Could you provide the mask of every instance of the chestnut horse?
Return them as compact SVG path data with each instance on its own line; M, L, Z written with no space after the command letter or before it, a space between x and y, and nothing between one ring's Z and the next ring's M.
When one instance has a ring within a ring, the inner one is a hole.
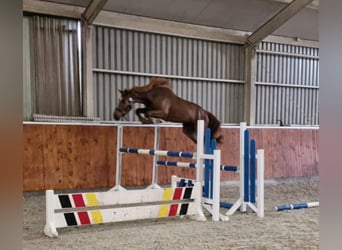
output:
M142 123L153 123L152 117L153 118L161 119L165 121L174 122L183 124L183 133L194 142L197 143L197 120L204 120L205 128L210 128L211 132L212 138L216 139L218 144L222 143L223 135L215 136L220 127L220 121L211 113L196 104L180 98L174 94L167 79L161 78L153 78L148 85L141 87L134 87L130 89L120 90L121 95L121 99L113 114L114 119L118 120L127 114L132 108L134 103L144 104L146 107L136 109L136 114Z

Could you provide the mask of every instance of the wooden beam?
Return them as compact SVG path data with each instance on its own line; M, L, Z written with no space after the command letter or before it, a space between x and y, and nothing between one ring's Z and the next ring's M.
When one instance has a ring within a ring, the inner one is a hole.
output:
M256 58L256 48L251 46L246 46L245 49L245 81L246 81L244 86L244 121L249 125L254 125L255 123L256 98L256 69L257 65Z
M265 38L273 32L294 16L301 10L307 6L307 5L313 1L314 0L294 0L290 3L284 8L269 20L260 27L247 38L246 43L252 46L255 46Z
M93 63L92 42L93 32L94 26L89 25L83 20L82 31L82 55L83 75L82 73L83 79L83 115L87 117L94 117L94 104L93 81Z
M84 10L84 8L70 5L61 4L57 3L33 0L23 0L23 11L33 13L43 14L46 15L51 15L65 17L79 19L81 19L81 15Z
M84 19L88 25L90 25L92 24L94 20L100 12L105 4L106 4L107 0L91 0L91 1L82 14L83 21Z
M271 35L262 40L268 42L284 44L291 45L308 47L317 48L319 48L319 41L316 41L299 38L285 37L279 36L275 36Z
M93 23L95 25L141 31L144 32L150 32L191 38L240 44L244 44L249 33L246 32L233 30L182 23L163 20L137 16L105 11L101 11ZM81 19L81 16L85 9L84 7L80 7L57 3L33 0L23 0L23 11L27 12ZM308 40L277 36L269 36L264 40L271 42L318 48L320 42Z
M319 0L313 0L311 3L306 6L306 8L315 9L313 10L318 10L319 8ZM275 2L284 3L288 4L293 0L270 0L268 1Z
M133 30L145 32L150 32L160 34L193 38L198 39L202 39L212 41L218 41L232 43L244 44L248 34L247 32L199 25L185 23L152 18L145 17L113 12L103 10L98 16L94 22L94 24L102 26Z

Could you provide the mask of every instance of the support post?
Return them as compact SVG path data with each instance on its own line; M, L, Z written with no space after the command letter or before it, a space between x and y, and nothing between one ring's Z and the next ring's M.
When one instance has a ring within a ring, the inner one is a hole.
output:
M210 171L209 194L210 194L209 197L211 199L213 199L213 194L215 187L220 185L220 178L216 180L214 179L215 177L215 172L214 174L215 168L215 160L212 160L210 166ZM216 139L211 139L210 142L210 154L213 154L214 156L214 151L216 148ZM220 171L220 164L219 166L219 173ZM206 169L206 166L205 167Z
M245 79L246 79L245 83L244 92L244 120L250 125L254 125L255 123L256 90L255 81L256 83L256 48L249 45L246 45L245 50Z
M196 181L197 181L203 184L203 160L202 156L204 152L204 121L202 120L198 120L197 123L197 145L196 164Z
M153 161L152 178L152 184L147 188L161 188L158 184L158 163L157 165L158 159L158 155L153 155ZM159 137L160 127L156 126L155 128L154 126L154 144L153 148L156 150L160 149L159 148Z
M215 148L214 152L213 169L213 175L212 182L214 183L213 188L213 195L212 200L213 198L212 211L212 220L215 221L219 221L220 219L220 175L221 155L221 150L216 150Z
M249 137L249 132L250 131L246 130L244 132L244 167L243 165L244 171L244 198L243 200L245 203L250 201L250 162Z
M46 190L46 223L44 229L45 236L46 235L50 237L58 237L58 233L55 225L54 214L54 210L56 206L55 207L54 200L54 191L52 190Z
M121 126L117 126L117 141L116 160L116 171L115 186L109 190L112 191L120 191L127 190L121 186L122 165L122 152L121 154L119 150L122 146L123 134L123 127Z
M176 175L172 175L171 178L171 188L176 188L177 186L178 177Z
M244 197L244 176L245 172L244 167L244 131L246 130L247 126L246 122L241 122L240 125L240 152L239 150L240 156L240 193L240 197ZM240 208L241 213L242 212L246 212L246 205L243 203Z
M254 139L250 141L250 201L251 203L255 203L256 201L256 195L255 191L256 181L255 183L256 175L256 153L257 155L256 148L256 143Z
M262 218L264 217L264 151L263 149L259 149L258 151L257 149L257 206L258 210L257 215Z
M84 79L83 80L84 85L83 90L83 112L85 116L90 117L94 117L94 113L93 80L93 67L92 44L92 39L93 27L88 25L85 21L83 21L82 30L82 65L83 73L82 75Z
M211 195L212 196L210 192L210 183L212 183L212 167L211 160L207 159L205 159L204 162L205 162L204 175L204 180L203 197L212 199ZM208 127L205 131L205 140L204 142L205 154L213 154L213 151L211 147L211 132L209 128Z

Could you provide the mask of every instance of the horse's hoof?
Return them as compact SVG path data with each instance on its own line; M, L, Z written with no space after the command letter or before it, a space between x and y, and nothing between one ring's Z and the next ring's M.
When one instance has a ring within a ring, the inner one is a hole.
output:
M154 121L148 120L143 119L139 121L143 124L155 124L152 122Z

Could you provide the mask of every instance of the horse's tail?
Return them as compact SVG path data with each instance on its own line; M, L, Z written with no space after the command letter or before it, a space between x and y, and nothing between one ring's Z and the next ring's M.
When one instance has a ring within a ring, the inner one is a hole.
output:
M223 142L223 136L221 135L219 135L215 137L215 135L219 129L221 124L220 122L212 113L208 112L207 113L209 119L208 126L211 130L212 138L215 138L218 144L222 144Z

